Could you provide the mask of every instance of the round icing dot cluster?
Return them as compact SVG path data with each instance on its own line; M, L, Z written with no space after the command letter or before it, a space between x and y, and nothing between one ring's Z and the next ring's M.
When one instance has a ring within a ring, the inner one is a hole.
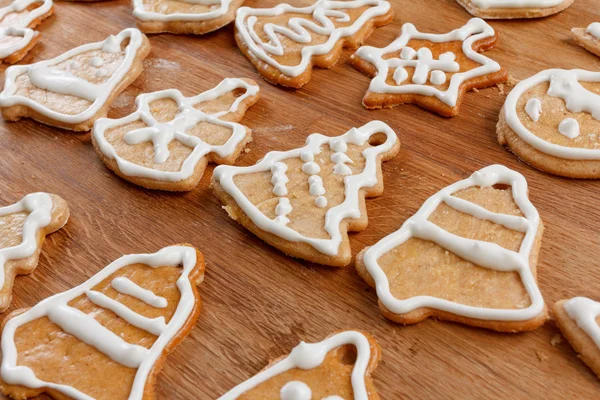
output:
M312 392L309 386L303 382L299 381L290 381L284 385L280 391L280 400L312 400ZM331 396L327 396L321 400L344 400L342 397L335 395Z
M271 182L273 186L272 193L279 197L279 200L275 210L276 217L275 222L286 225L291 221L287 217L293 210L289 199L285 197L288 193L286 185L289 181L289 179L286 174L288 168L286 164L282 162L275 162L271 168L272 177Z
M306 174L310 175L308 182L309 184L309 192L311 196L318 196L315 200L315 205L320 208L323 208L327 206L328 202L324 195L326 191L324 187L322 178L318 175L321 169L318 164L314 160L314 153L307 151L303 151L301 154L301 158L304 163L301 170Z
M348 149L346 142L340 139L335 139L337 140L332 141L330 145L331 150L335 152L331 156L331 161L335 163L334 170L334 174L339 175L352 175L352 171L350 167L345 164L349 163L353 163L350 157L345 154Z
M426 84L428 79L431 84L436 85L443 85L447 80L446 72L459 72L460 66L456 61L456 55L452 52L442 53L436 61L433 56L432 52L429 48L423 47L416 51L412 47L406 46L400 52L400 59L391 59L390 61L396 68L393 77L394 81L399 85L403 83L408 77L408 73L405 68L410 67L415 68L411 83L422 85Z

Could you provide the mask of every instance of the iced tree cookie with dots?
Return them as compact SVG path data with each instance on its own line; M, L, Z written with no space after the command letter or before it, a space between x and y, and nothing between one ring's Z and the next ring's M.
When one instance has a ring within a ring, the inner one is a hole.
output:
M600 378L600 302L584 297L576 297L571 299L558 301L554 306L553 311L556 322L563 335L578 354L580 359Z
M388 108L407 103L413 103L444 116L451 117L457 115L464 95L467 91L491 86L508 80L508 73L499 64L481 53L496 46L498 36L494 29L481 19L473 18L463 27L444 34L420 33L412 23L403 24L400 36L383 49L364 45L351 57L350 64L373 79L363 100L363 105L369 109Z
M43 243L46 236L60 229L66 224L69 217L69 210L67 202L57 195L39 192L26 195L18 202L8 206L0 207L0 313L8 308L11 302L13 285L16 276L33 272L37 266Z
M40 40L40 34L33 29L54 13L54 9L52 0L15 0L10 5L0 8L0 61L13 64L21 60Z
M403 324L414 324L432 317L504 332L528 331L540 327L547 319L547 309L537 283L536 268L543 230L543 224L537 211L528 198L527 182L522 175L501 165L492 165L476 172L470 177L445 188L427 200L415 215L405 221L401 228L360 253L357 257L356 267L361 277L377 291L380 309L387 319Z
M238 10L235 23L235 37L239 48L255 67L265 80L271 83L293 88L300 88L311 80L312 67L329 68L335 65L340 57L343 48L357 49L375 28L388 24L393 20L394 13L390 3L384 0L351 0L347 1L319 0L309 7L295 7L288 4L281 4L272 8L255 8L243 7Z
M9 67L6 71L4 88L0 95L0 110L4 119L8 121L16 121L22 118L30 118L48 125L75 131L89 131L96 119L106 116L109 107L113 100L141 74L143 67L142 62L151 49L148 40L138 29L124 29L117 35L112 35L100 42L82 45L50 60L42 61L29 65L18 65Z
M545 172L572 178L600 178L600 72L580 70L570 70L552 69L543 71L518 83L509 94L501 111L497 128L498 141L525 162Z
M133 14L136 19L136 26L145 33L150 34L167 32L178 34L205 34L221 28L234 20L236 11L243 4L244 0L133 0Z
M153 254L136 254L123 256L110 264L81 285L48 298L29 309L16 310L2 321L2 362L0 375L3 393L15 399L25 399L45 393L57 399L85 399L138 400L154 398L153 389L158 373L168 354L184 339L195 324L200 312L200 297L197 286L203 281L205 267L202 254L190 245L178 245L164 248Z
M203 174L208 162L220 164L233 164L251 139L251 130L239 123L248 108L255 104L259 97L259 87L253 80L232 78L222 81L217 87L193 97L184 97L179 90L172 89L141 95L136 99L137 111L121 119L99 118L94 125L92 141L97 152L105 164L120 177L145 188L175 191L188 191L196 187Z
M376 368L381 356L380 347L373 337L359 331L344 331L333 335L318 343L301 343L293 349L289 355L275 360L255 376L240 384L217 400L255 400L270 399L293 400L378 400L379 396L376 391L371 375Z
M311 134L303 147L283 152L277 151L270 152L255 165L246 167L220 166L215 169L212 179L212 188L231 218L237 221L264 241L291 256L330 266L347 266L350 262L352 254L347 231L362 231L368 226L365 198L379 196L383 191L381 163L396 156L400 147L400 143L394 131L383 122L373 121L359 128L353 128L343 135L330 137L319 134Z
M600 57L600 22L595 22L590 24L587 28L573 28L571 31L571 35L576 42L581 46L590 52Z
M574 0L456 0L461 5L471 14L477 17L488 19L511 19L534 18L541 18L561 12L573 4Z

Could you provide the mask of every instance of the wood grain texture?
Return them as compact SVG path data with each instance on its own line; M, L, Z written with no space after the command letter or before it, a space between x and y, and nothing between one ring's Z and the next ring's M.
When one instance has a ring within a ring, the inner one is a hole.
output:
M378 311L375 293L359 278L353 267L333 270L290 259L262 242L229 218L208 188L212 167L208 169L198 188L186 194L147 191L119 179L104 166L92 148L89 134L69 133L28 121L0 124L0 204L10 204L30 192L41 190L59 194L70 203L71 219L64 229L48 237L37 269L32 275L17 278L10 310L31 306L46 297L79 284L122 254L148 252L179 242L191 242L203 252L207 260L206 279L201 288L204 306L196 328L167 360L155 390L159 399L214 399L264 367L269 360L288 353L300 340L316 341L339 329L357 328L374 334L383 348L383 360L374 374L375 382L383 399L597 399L600 383L564 341L553 347L549 341L559 332L552 320L537 331L516 335L502 334L431 320L407 328L387 321ZM307 135L315 131L334 136L374 119L382 119L397 131L403 145L399 156L383 166L385 194L367 201L369 228L350 237L354 254L395 230L433 193L491 163L501 163L524 174L530 183L530 197L546 223L538 270L541 289L548 303L578 295L600 299L600 277L598 257L600 250L600 182L563 179L533 170L497 144L495 126L504 98L496 87L466 94L459 116L448 120L409 104L392 110L367 111L360 103L370 80L347 63L350 52L344 51L341 61L330 70L316 70L310 83L296 93L265 83L235 45L232 26L202 37L165 35L150 36L152 51L142 76L115 101L110 117L121 117L132 111L136 94L175 87L188 96L213 87L225 77L249 77L261 84L262 98L241 121L253 130L253 142L238 164L251 165L270 150L286 150L302 145ZM600 20L597 0L577 0L571 8L553 17L529 21L491 21L500 34L499 46L486 54L508 68L513 77L520 80L548 67L599 69L600 59L576 45L569 37L570 28ZM95 3L56 3L56 14L39 26L43 39L22 62L26 63L50 58L80 44L100 40L135 23L128 0ZM384 46L396 37L403 22L414 22L421 31L445 32L463 25L471 16L453 0L394 0L395 22L374 32L366 44ZM248 0L247 5L275 5L275 0Z

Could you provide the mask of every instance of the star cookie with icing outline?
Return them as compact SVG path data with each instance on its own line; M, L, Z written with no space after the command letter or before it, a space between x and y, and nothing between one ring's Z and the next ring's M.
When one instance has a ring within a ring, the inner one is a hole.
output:
M539 18L546 17L561 12L573 4L574 0L457 0L458 3L474 16L486 19L510 19L533 18Z
M590 24L587 28L573 28L571 31L571 36L579 45L587 50L592 53L600 57L600 22L595 22Z
M447 117L457 116L465 93L470 90L488 87L506 81L508 77L508 72L497 63L480 53L496 47L498 36L494 29L481 19L473 18L463 27L444 34L420 33L413 24L407 23L403 25L400 36L387 46L383 48L364 46L351 56L350 63L357 69L372 78L369 88L363 99L363 105L368 109L390 108L409 102Z
M415 215L408 219L400 229L364 250L357 256L356 267L359 274L369 285L377 289L380 310L387 319L403 324L414 324L431 317L504 332L516 332L533 330L543 325L549 315L537 282L536 268L543 231L543 224L537 211L528 198L527 182L522 175L501 165L493 165L476 172L470 177L445 188L427 200Z
M174 89L139 95L136 100L137 111L121 119L98 119L94 126L92 138L93 145L103 162L120 177L144 188L174 191L188 191L196 187L202 177L208 162L220 164L233 164L251 139L250 129L238 123L243 117L248 108L255 104L259 97L259 87L253 80L236 78L223 80L217 87L193 97L187 98Z
M308 137L305 146L284 152L273 150L252 167L220 166L215 169L211 186L231 218L237 221L261 239L288 255L324 265L345 266L351 262L351 249L347 231L362 231L368 226L365 198L379 196L383 191L381 164L395 157L399 151L400 143L394 131L383 122L373 121L359 128L354 128L340 136L329 137L319 134L313 134Z

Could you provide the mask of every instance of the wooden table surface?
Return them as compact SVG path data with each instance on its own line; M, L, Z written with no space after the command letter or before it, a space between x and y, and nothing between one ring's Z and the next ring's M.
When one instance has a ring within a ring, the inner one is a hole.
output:
M532 333L503 334L432 320L406 327L386 321L378 311L375 292L359 278L352 265L342 269L326 268L290 258L262 242L228 217L208 187L212 166L194 191L178 194L145 190L119 179L102 164L92 146L89 134L74 134L26 120L15 123L0 122L0 204L7 205L34 191L47 191L61 195L70 203L71 219L64 229L48 237L37 270L30 276L17 278L11 310L27 306L81 283L122 254L150 252L171 244L186 242L196 245L207 258L207 276L202 286L203 310L195 328L164 364L156 389L157 399L214 399L261 369L269 360L288 353L300 340L318 341L335 331L356 327L374 334L383 348L383 359L373 377L383 399L598 399L600 383L565 341L550 344L559 332L553 320ZM225 77L250 77L260 82L262 97L241 122L253 129L254 140L238 164L251 165L270 150L285 150L301 146L311 132L335 135L378 118L396 130L402 143L401 155L383 166L385 190L381 197L367 201L369 228L350 237L354 254L395 230L434 192L488 164L501 163L524 174L530 184L530 197L547 225L538 266L539 283L548 305L566 297L585 296L600 299L600 196L600 182L565 179L544 174L525 165L498 144L494 127L505 96L497 87L467 94L459 116L448 120L408 104L391 110L367 111L360 102L370 80L347 64L351 51L345 51L339 63L330 70L315 70L312 81L300 91L287 90L265 83L235 45L232 25L215 33L197 37L164 34L151 36L152 51L141 77L116 100L109 116L118 118L132 111L137 94L175 87L190 96L213 87ZM577 46L569 37L570 28L600 20L597 0L576 0L573 6L559 15L532 21L491 21L501 36L499 47L486 54L508 68L512 77L520 80L549 67L599 69L600 59ZM95 3L55 3L56 14L40 26L42 41L22 62L28 63L50 58L81 44L99 40L134 24L129 1L120 0ZM453 0L392 0L397 15L393 23L377 30L366 43L382 47L395 38L403 22L412 22L422 31L442 33L463 25L471 16ZM273 0L248 0L248 6L270 6L277 3Z

